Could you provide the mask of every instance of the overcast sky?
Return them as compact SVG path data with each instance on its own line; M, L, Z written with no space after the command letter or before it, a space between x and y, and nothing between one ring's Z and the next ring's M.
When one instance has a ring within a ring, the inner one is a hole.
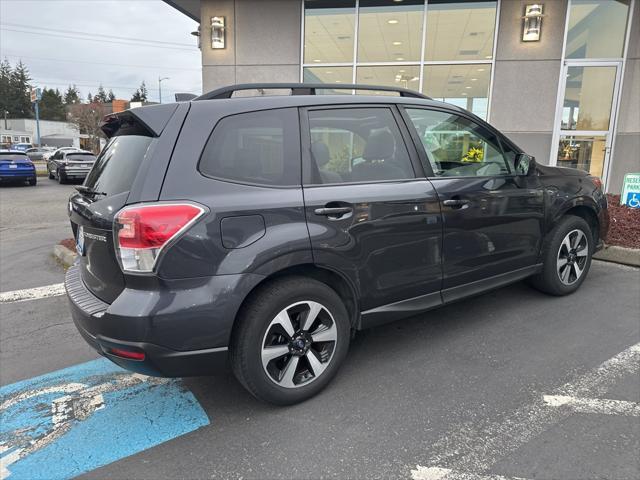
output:
M117 98L129 99L144 79L149 90L149 100L158 101L158 76L171 78L162 82L162 94L164 102L172 100L174 92L201 93L201 61L196 39L189 33L197 29L197 23L160 0L0 0L0 57L8 59L13 66L20 58L28 67L35 86L64 89L75 82L84 99L90 90L94 95L101 83L107 91L112 88Z

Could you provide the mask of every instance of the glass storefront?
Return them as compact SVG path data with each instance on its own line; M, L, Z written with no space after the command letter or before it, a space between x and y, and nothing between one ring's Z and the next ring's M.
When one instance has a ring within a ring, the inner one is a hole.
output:
M464 1L442 0L368 0L350 1L328 0L306 0L305 4L304 25L303 81L327 83L355 83L395 86L419 91L434 98L458 105L472 111L483 118L487 118L496 27L497 0Z

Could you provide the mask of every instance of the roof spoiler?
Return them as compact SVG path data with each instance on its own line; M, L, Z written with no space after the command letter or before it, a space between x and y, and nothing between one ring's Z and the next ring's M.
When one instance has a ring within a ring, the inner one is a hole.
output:
M129 128L133 128L137 134L144 134L156 137L160 135L178 107L177 103L171 104L163 104L140 107L106 115L100 127L106 136L110 138L116 134L120 129Z

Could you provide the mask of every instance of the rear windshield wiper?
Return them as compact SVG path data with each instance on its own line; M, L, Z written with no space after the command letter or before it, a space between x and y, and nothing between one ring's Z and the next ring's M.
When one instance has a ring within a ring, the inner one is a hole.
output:
M97 191L90 187L82 185L80 185L75 187L76 190L83 194L89 194L87 195L97 196L97 195L101 196L105 196L108 194L106 193Z

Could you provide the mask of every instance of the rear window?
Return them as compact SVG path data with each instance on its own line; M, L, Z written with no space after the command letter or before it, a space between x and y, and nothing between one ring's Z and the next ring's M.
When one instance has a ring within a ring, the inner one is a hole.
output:
M23 160L27 160L28 158L29 157L25 154L11 153L4 153L0 152L0 161L10 161Z
M92 162L96 160L96 156L90 154L70 153L66 155L67 159L75 161L90 161Z
M299 130L298 117L296 109L288 108L234 115L221 119L214 129L206 145L200 160L199 169L202 174L212 177L241 183L277 186L287 186L300 185L301 181Z
M112 137L97 159L93 168L87 177L84 185L110 196L124 192L129 191L137 173L138 169L152 142L154 137L138 135L125 135Z

